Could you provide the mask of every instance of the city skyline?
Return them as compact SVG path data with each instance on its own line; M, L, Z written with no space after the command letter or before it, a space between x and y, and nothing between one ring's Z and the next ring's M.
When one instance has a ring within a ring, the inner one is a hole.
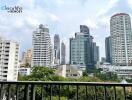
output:
M99 1L95 0L90 1L86 0L73 0L72 2L69 0L50 0L46 1L28 0L30 1L25 0L21 0L17 1L18 0L8 1L2 0L0 6L1 7L5 5L9 5L10 6L14 5L18 5L22 7L23 8L23 12L19 14L10 14L6 12L0 10L0 24L1 22L0 29L0 35L11 39L16 39L14 40L20 41L21 47L21 51L25 51L27 49L25 48L30 48L32 43L32 33L35 27L36 27L40 24L48 24L50 26L52 41L53 39L54 34L59 34L62 41L63 39L64 43L67 43L65 47L69 47L69 38L73 37L74 33L78 31L78 28L80 24L86 25L90 28L90 32L94 37L94 39L97 44L101 48L100 53L100 57L105 57L105 44L104 39L110 34L109 29L109 24L110 18L113 14L123 12L127 13L131 16L131 7L132 3L131 0L123 0L125 1L118 0L114 0L106 1L108 0L103 0L103 3ZM67 49L66 57L67 61L69 57L69 49ZM104 5L108 5L107 7ZM105 6L105 11L104 9Z

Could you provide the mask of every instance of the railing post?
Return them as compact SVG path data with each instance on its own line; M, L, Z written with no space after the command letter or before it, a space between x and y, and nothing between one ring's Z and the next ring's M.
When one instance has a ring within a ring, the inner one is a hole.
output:
M77 100L79 100L78 97L78 87L79 89L78 85L76 86L77 90Z
M59 84L59 100L60 100L61 92L61 86Z
M50 84L50 100L52 100L52 84Z
M116 87L114 85L113 87L114 93L113 91L114 95L114 100L116 100Z
M41 89L41 100L44 100L43 95L44 95L44 91L43 90L44 86L42 84Z
M97 94L96 89L97 91L96 85L94 90L95 94L95 100L97 100Z
M0 100L4 99L3 98L3 86L4 88L3 84L0 84Z
M29 100L29 84L25 84L24 95L24 100Z
M88 97L87 88L87 84L86 86L86 99L88 99L88 98L87 95Z
M7 100L10 100L11 98L11 84L9 82L8 87L8 91Z
M69 86L68 84L68 88L67 99L69 100L70 96L70 91Z
M35 85L33 83L31 86L31 100L35 100Z
M126 96L125 87L124 85L123 88L124 100L126 100Z
M19 85L17 83L16 88L16 100L19 100Z
M104 100L107 100L106 95L106 86L104 86Z

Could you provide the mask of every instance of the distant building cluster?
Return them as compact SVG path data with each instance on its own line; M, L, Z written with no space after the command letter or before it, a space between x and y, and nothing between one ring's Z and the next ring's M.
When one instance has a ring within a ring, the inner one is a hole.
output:
M131 23L131 19L129 15L125 13L118 13L114 15L113 15L110 20L110 36L106 37L105 40L105 44L106 58L105 60L99 68L103 69L102 73L103 72L111 72L116 73L119 77L124 78L131 78L132 76L132 45L132 36Z
M131 20L129 15L125 13L119 13L117 14L116 14L111 17L110 24L110 36L105 39L106 53L106 61L112 64L112 65L121 66L132 66L132 35L131 24Z
M66 61L66 53L67 49L65 43L61 39L59 35L57 34L54 35L54 43L52 44L52 40L50 34L50 30L46 25L40 24L33 33L32 36L32 48L28 48L25 53L23 51L20 61L19 58L19 43L11 40L7 40L2 38L0 38L0 80L9 81L17 81L18 75L18 70L20 75L29 75L30 73L30 68L28 67L37 66L44 66L54 68L58 69L57 70L56 74L66 77L81 77L82 75L83 70L89 70L87 69L92 68L95 66L98 68L102 68L104 72L108 71L112 71L118 73L118 75L126 77L126 76L129 77L128 74L131 76L132 66L132 36L131 23L131 19L129 15L125 13L118 13L114 15L113 15L110 20L110 36L106 37L105 40L105 51L106 57L102 57L100 63L99 60L99 47L94 40L93 36L90 34L90 30L88 26L84 25L80 25L80 32L75 32L75 37L71 37L69 40L69 61L70 62Z
M58 34L55 34L54 37L54 51L53 49L54 53L54 65L55 65L64 64L62 65L66 64L66 47L63 41L60 43L61 39L60 41L60 38Z

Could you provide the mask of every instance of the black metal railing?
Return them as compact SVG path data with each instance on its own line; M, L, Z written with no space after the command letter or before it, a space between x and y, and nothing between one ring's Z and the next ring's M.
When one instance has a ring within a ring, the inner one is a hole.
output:
M114 83L110 83L92 82L68 82L54 81L50 82L34 81L22 81L24 82L18 81L20 82L0 82L0 100L132 100L132 84L128 83L129 84Z

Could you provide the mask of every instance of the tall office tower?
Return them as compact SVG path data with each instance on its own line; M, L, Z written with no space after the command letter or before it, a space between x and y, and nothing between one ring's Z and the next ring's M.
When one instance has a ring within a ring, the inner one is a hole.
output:
M93 54L94 50L93 52L92 49L93 38L90 34L89 32L89 28L88 27L84 25L80 25L80 32L75 33L75 38L70 38L70 64L78 64L90 67L92 66L92 68L94 64L93 59Z
M94 66L97 62L98 60L99 62L99 46L96 46L96 43L94 41L92 44L92 59Z
M26 64L27 64L31 65L32 55L32 49L30 48L28 49L27 50L25 60Z
M58 34L55 34L54 37L54 64L60 64L60 39Z
M112 64L117 65L124 66L124 65L126 66L131 65L132 61L132 37L131 24L131 20L129 15L125 13L118 13L116 14L111 17L110 24L110 32L111 36L112 50Z
M111 37L109 36L110 37L106 37L105 40L105 50L106 58L106 62L110 63L111 65L112 61L112 48Z
M66 64L65 58L66 56L66 48L64 43L62 41L61 46L61 64Z
M101 64L105 63L106 62L106 58L105 57L101 57Z
M33 39L32 37L33 49L32 66L50 66L52 63L52 51L51 40L49 32L49 28L48 27L41 24L40 24L38 29L37 30L33 32Z
M21 57L21 63L24 59L26 54L26 52L22 52Z
M24 55L22 62L21 60L21 65L19 66L24 67L29 67L30 64L31 66L32 56L32 49L30 48L28 49L27 50Z
M0 80L3 81L17 81L18 75L19 58L19 43L17 42L4 39L1 38L0 41Z
M80 32L85 33L89 35L90 35L89 28L85 25L80 25Z

